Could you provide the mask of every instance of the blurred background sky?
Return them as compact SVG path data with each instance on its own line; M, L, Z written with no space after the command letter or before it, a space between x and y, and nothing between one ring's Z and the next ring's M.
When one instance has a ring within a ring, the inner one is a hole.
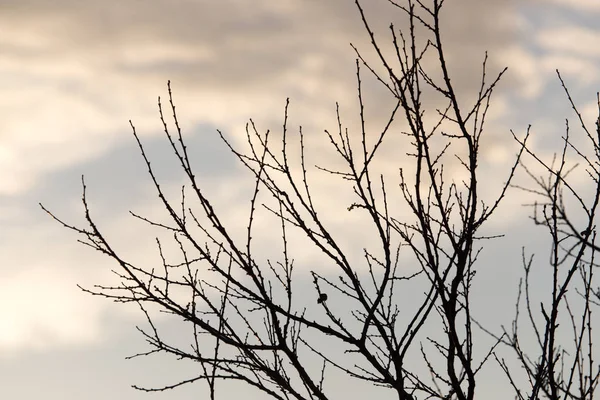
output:
M160 357L126 361L124 357L147 349L134 326L143 322L136 309L89 296L75 286L111 282L111 262L76 242L77 236L61 228L39 208L39 201L69 223L82 224L81 175L85 173L91 211L116 247L141 263L158 261L152 234L127 214L128 209L150 216L164 215L128 125L132 119L163 182L174 191L183 182L177 161L167 146L157 112L156 96L166 97L166 83L170 78L180 119L200 180L231 226L244 228L248 207L247 176L217 136L218 128L235 144L243 143L245 124L251 116L261 130L280 130L286 97L290 97L291 127L302 126L311 144L311 158L325 162L331 154L323 129L336 130L335 101L339 102L346 127L356 128L356 89L353 44L377 65L353 0L0 0L0 351L0 399L197 399L202 386L192 386L168 393L146 394L131 389L130 384L161 385L194 375L192 366ZM559 68L590 125L597 117L595 97L600 87L600 3L596 0L446 0L442 23L453 79L465 99L478 84L485 49L490 53L490 72L510 67L494 98L481 159L487 188L503 183L516 148L509 129L521 136L529 123L533 124L532 143L544 157L555 151L567 117L573 116L554 71ZM509 235L486 246L476 296L480 296L481 317L498 325L510 325L521 267L519 263L522 245L532 252L547 252L549 244L528 220L523 195L513 190L488 229ZM345 233L348 248L361 247L366 240L346 212L349 203L338 204L330 182L314 172L314 183L333 228ZM363 6L383 45L389 42L387 26L400 15L386 0L363 0ZM364 69L367 110L374 125L385 120L390 100ZM395 178L402 149L387 148L381 165ZM502 376L490 374L489 386L506 386ZM235 398L236 390L225 388L224 398ZM494 392L500 400L511 392ZM358 388L350 398L362 398Z

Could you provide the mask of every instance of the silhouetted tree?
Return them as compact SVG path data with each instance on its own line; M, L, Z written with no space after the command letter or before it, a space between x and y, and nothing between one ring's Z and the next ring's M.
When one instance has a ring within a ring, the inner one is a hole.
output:
M524 279L520 282L515 317L511 329L504 329L503 336L497 338L514 350L521 365L530 386L526 391L514 384L516 372L510 370L504 360L498 360L514 388L518 399L593 399L600 374L600 366L594 358L593 335L594 320L592 316L593 307L600 305L600 289L593 287L594 269L599 266L595 261L595 252L599 249L596 240L595 220L600 199L600 118L596 121L594 130L589 129L572 98L558 70L558 77L585 135L584 138L572 137L567 119L566 124L566 133L562 138L562 148L550 161L542 159L515 136L516 140L524 146L533 163L521 165L533 183L529 186L515 186L535 196L532 218L535 224L546 228L552 245L549 257L551 276L550 300L539 302L539 309L530 291L532 269L535 260L523 250ZM528 336L521 333L528 323L533 332L538 349L522 348L522 339ZM541 167L543 175L534 173L535 167ZM583 174L577 174L577 169L582 164L584 169ZM600 97L598 97L598 115L600 116ZM567 326L560 332L558 328L560 324ZM570 341L563 335L571 335ZM522 311L526 316L520 318Z
M356 380L387 388L399 399L475 399L479 371L486 362L496 359L519 399L592 399L598 380L598 367L592 356L592 307L599 302L592 285L596 239L594 220L600 193L600 130L588 131L578 113L594 155L588 156L572 143L567 129L563 150L553 164L540 159L527 143L529 132L513 136L520 145L514 164L506 169L506 182L499 184L496 198L482 198L479 169L480 144L491 96L505 69L489 80L484 59L477 100L468 107L459 102L447 64L440 29L443 0L420 1L408 0L394 5L407 15L407 30L389 27L394 56L385 56L358 0L356 4L377 58L377 68L371 66L357 49L356 65L360 124L355 133L344 128L337 108L337 132L324 131L345 166L343 170L317 167L351 185L356 200L342 206L350 212L363 212L377 235L377 249L364 248L365 269L342 250L341 239L333 234L316 208L307 174L303 131L292 134L288 131L288 99L281 136L274 146L271 132L260 133L252 120L246 127L248 151L241 151L219 132L232 153L255 176L245 240L236 239L218 213L191 166L190 157L177 118L169 83L169 102L175 125L174 132L167 124L160 99L158 106L166 137L188 180L177 203L167 199L132 123L133 133L159 196L171 220L169 225L131 213L137 218L170 232L181 253L181 262L168 261L157 238L162 268L136 266L121 258L97 226L89 209L83 182L83 202L88 227L75 227L50 214L65 227L81 234L84 243L110 257L119 267L120 286L83 289L119 302L136 302L147 317L149 329L141 330L153 352L163 352L198 362L203 369L196 377L165 387L144 390L164 390L201 379L207 381L211 399L217 398L216 380L238 380L278 399L332 399L333 388L326 386L325 373L332 368ZM512 328L497 335L495 328L481 327L496 338L495 344L476 357L470 294L482 240L493 238L478 234L505 196L520 164L533 180L533 187L518 186L542 198L534 206L533 221L549 230L552 247L550 262L553 277L551 301L538 308L529 294L529 278L533 260L524 256L525 275ZM291 253L290 230L301 232L337 269L337 280L320 270L310 270L314 292L308 296L295 292L296 277ZM263 262L253 252L253 235L259 192L269 193L275 205L263 204L280 222L273 230L281 239L282 253L280 260ZM387 90L395 103L382 130L367 134L361 75L364 66ZM401 133L410 141L398 166L403 166L393 185L399 184L399 196L390 199L389 179L373 172L373 162L395 128L397 118L409 128ZM191 324L191 348L180 347L165 339L155 323L151 305ZM584 162L596 193L585 199L569 181L567 152L572 152ZM522 307L539 343L539 351L520 347ZM569 353L559 345L558 328L560 319L572 327L574 350ZM497 352L502 344L512 348L524 369L512 370ZM434 110L435 120L425 119L424 91L444 102L444 107ZM417 272L399 268L400 249L405 247L418 267ZM573 221L564 201L568 193L585 215L582 221ZM547 179L540 178L523 162L527 153L549 174ZM571 307L566 293L570 287L579 300L580 312ZM420 296L409 289L418 282L427 284ZM435 69L422 61L430 53L438 60ZM402 219L390 212L390 202L404 211ZM299 164L291 162L294 144L298 144ZM345 352L340 353L322 343L337 343ZM420 369L414 355L423 362Z

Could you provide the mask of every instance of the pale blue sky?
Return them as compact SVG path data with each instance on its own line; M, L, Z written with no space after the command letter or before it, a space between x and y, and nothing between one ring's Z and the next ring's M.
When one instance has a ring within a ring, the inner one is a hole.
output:
M198 399L199 385L152 396L132 390L130 384L166 384L195 374L191 366L157 357L128 362L123 358L146 348L134 325L142 321L138 312L82 293L75 285L110 282L110 261L76 243L76 237L53 222L38 208L39 201L73 224L82 221L80 176L85 173L92 210L113 240L128 256L147 262L157 261L151 233L127 215L128 210L160 216L160 208L127 122L132 118L167 188L176 190L182 179L176 160L166 146L157 113L156 96L166 96L166 81L171 80L181 122L206 189L234 226L247 212L243 171L216 136L217 127L237 143L244 139L244 125L250 116L263 128L279 129L286 97L291 97L291 126L302 124L312 144L314 160L329 157L323 129L335 129L335 101L339 101L349 126L356 122L354 56L349 41L369 55L370 48L352 0L137 0L102 1L82 0L0 0L0 172L0 398L13 400L146 399ZM534 125L533 143L543 152L553 151L567 118L573 118L553 71L559 67L590 124L595 120L595 94L600 88L600 3L595 0L447 0L446 5L446 51L454 56L451 62L454 81L466 98L478 83L483 50L489 50L492 72L508 64L508 74L493 100L488 141L482 152L486 188L502 182L516 147L507 129L522 133L529 122ZM521 194L513 191L488 230L510 235L489 245L482 256L480 286L474 290L482 320L510 325L520 269L520 246L542 253L549 247L535 228L521 218L526 215ZM345 211L349 204L337 204L329 182L315 173L315 184L334 230L343 235L349 248L359 248L366 241ZM395 13L385 0L363 0L365 9L382 40ZM377 83L365 78L368 108L375 123L387 116ZM395 150L388 148L381 166L395 176ZM235 398L237 387L223 384L224 399ZM505 393L494 387L494 372L489 372L488 387L502 399ZM357 399L367 392L342 386ZM299 263L314 262L308 250Z

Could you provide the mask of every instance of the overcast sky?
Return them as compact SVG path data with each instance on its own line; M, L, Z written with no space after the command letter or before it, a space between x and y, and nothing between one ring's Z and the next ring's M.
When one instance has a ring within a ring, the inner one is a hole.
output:
M193 162L207 190L226 214L227 222L240 228L249 205L242 169L218 138L217 128L238 144L244 140L244 125L251 116L261 129L280 129L286 97L291 99L291 126L302 125L312 144L312 159L326 160L329 155L323 129L335 130L335 101L339 102L349 127L356 126L355 56L350 41L369 57L373 55L356 9L351 0L0 0L0 263L0 399L192 399L201 387L193 386L169 393L148 395L134 391L130 384L165 384L193 375L195 367L157 357L127 362L124 357L146 349L134 326L142 321L137 311L86 295L75 286L110 282L111 262L76 242L77 236L59 227L38 207L38 201L69 222L82 223L81 175L85 173L92 212L123 254L141 261L157 261L152 234L144 235L143 226L127 215L127 210L159 216L161 209L127 122L132 119L167 188L176 189L182 182L176 160L166 147L157 113L156 96L166 96L166 81L171 80L181 124L193 152ZM595 92L600 89L600 3L596 0L447 0L442 23L455 84L466 98L477 85L485 49L489 52L491 72L510 67L493 102L482 161L488 187L503 181L516 148L508 129L522 135L529 123L533 124L533 143L546 156L562 133L565 117L572 117L554 71L560 69L589 123L594 123ZM549 247L524 218L521 194L512 191L500 216L490 223L491 232L510 234L487 248L479 290L483 303L498 324L510 324L520 269L521 245L543 253ZM339 204L329 182L315 173L315 184L334 229L346 233L346 244L360 248L365 240L345 212L349 204ZM399 18L386 0L363 0L367 15L384 43L389 23ZM365 78L368 107L373 123L385 120L388 103L375 80ZM382 164L394 176L401 150L388 149Z

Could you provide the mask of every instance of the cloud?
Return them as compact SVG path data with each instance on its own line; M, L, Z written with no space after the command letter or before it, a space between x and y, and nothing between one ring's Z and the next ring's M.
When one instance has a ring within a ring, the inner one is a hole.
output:
M93 299L73 301L74 298L79 298L76 285L78 279L74 276L73 271L55 268L47 268L47 265L32 265L24 263L24 271L20 271L11 276L4 276L0 282L0 315L2 315L2 329L0 333L0 347L3 352L17 352L23 348L34 349L61 346L71 346L97 340L100 332L100 319L106 306Z
M13 219L2 217L2 226L6 232L0 236L0 247L2 251L2 261L0 271L0 313L1 317L0 346L2 354L9 355L27 349L44 349L50 347L75 346L101 340L101 320L107 305L97 299L90 296L83 297L76 284L96 281L106 275L106 271L90 268L90 262L80 263L83 253L75 243L66 244L54 230L40 225L33 227L26 222L27 218L15 211Z
M553 3L568 9L574 9L583 11L600 12L600 5L597 1L593 0L549 0ZM539 2L541 1L537 0Z
M354 85L348 85L353 73L351 41L368 53L369 45L354 5L340 0L328 2L287 0L275 3L267 1L156 1L140 3L136 0L126 0L110 6L93 1L56 0L51 7L44 1L26 0L0 4L6 34L0 41L5 56L0 64L0 72L14 84L3 92L0 108L6 117L2 123L0 168L14 170L13 178L0 185L0 192L17 194L33 186L44 173L78 163L89 157L107 152L125 136L118 133L128 130L126 121L132 117L143 134L156 134L157 128L155 97L164 92L165 81L171 77L183 119L208 122L232 131L250 116L280 122L284 97L291 95L307 106L303 115L316 126L320 119L314 119L314 109L332 109L335 100L354 99ZM447 7L449 55L455 51L480 53L483 46L503 45L510 41L512 27L503 19L491 17L511 13L502 8L511 2L490 3L484 6L471 0L469 7ZM394 7L368 2L366 11L383 38ZM471 79L468 70L458 69L457 86Z
M581 58L592 59L600 57L600 50L597 45L600 40L600 30L570 25L557 28L546 29L539 33L536 38L537 44L547 51L556 52L563 54L567 54Z
M377 62L354 6L348 1L255 0L217 1L127 0L113 3L68 0L0 2L0 19L5 33L0 40L0 72L10 84L0 92L0 169L8 172L0 183L0 194L22 203L25 199L35 205L40 187L48 191L43 203L65 210L64 218L82 217L78 191L65 189L65 181L79 183L80 173L87 173L95 209L115 241L132 256L140 255L142 262L156 257L144 247L151 242L132 243L139 233L124 212L125 208L156 210L153 190L140 189L144 167L130 136L129 118L153 150L161 146L156 139L162 128L155 108L158 93L167 107L165 81L171 79L182 128L200 149L207 133L197 127L220 128L238 146L245 140L244 124L252 116L262 132L271 127L276 137L280 129L286 96L291 96L290 129L302 124L312 146L312 160L336 163L321 130L335 130L335 100L340 101L345 124L355 136L358 124L354 56L348 42L353 42L376 66ZM43 257L25 261L19 254L34 254L13 241L1 242L0 249L14 249L3 261L0 288L4 302L0 314L7 315L12 327L0 335L0 347L55 346L70 342L97 340L103 307L77 291L74 283L97 282L101 278L90 271L107 267L98 259L90 260L89 252L71 252L72 237L53 225L52 235L29 238ZM552 55L540 60L518 35L527 23L519 15L518 2L467 0L455 6L448 2L443 18L453 82L464 99L471 99L478 88L483 51L490 50L490 70L497 71L506 63L513 65L514 77L507 80L495 101L499 105L489 122L510 126L515 109L505 93L516 90L533 100L542 93L548 79L538 69L559 59L577 74L592 62L560 53L564 49L547 46ZM200 163L200 173L210 181L233 226L247 213L247 199L238 194L239 170L226 169L212 144L194 154L211 162ZM315 189L325 194L320 201L336 232L348 234L348 243L359 254L364 231L348 232L349 213L336 202L352 197L342 190L329 197L330 179L314 174ZM383 46L389 51L389 22L396 19L401 27L402 13L385 2L365 1L364 7ZM363 67L370 126L380 127L389 110L389 99ZM498 166L510 158L511 137L498 131L491 136L490 162ZM405 155L391 142L379 167L396 178L398 155ZM156 163L176 194L178 177L172 172L178 161L159 156ZM37 219L26 227L33 231L46 224ZM89 269L81 269L81 260L89 260ZM267 230L270 225L264 221L259 227ZM10 272L17 264L20 272Z

